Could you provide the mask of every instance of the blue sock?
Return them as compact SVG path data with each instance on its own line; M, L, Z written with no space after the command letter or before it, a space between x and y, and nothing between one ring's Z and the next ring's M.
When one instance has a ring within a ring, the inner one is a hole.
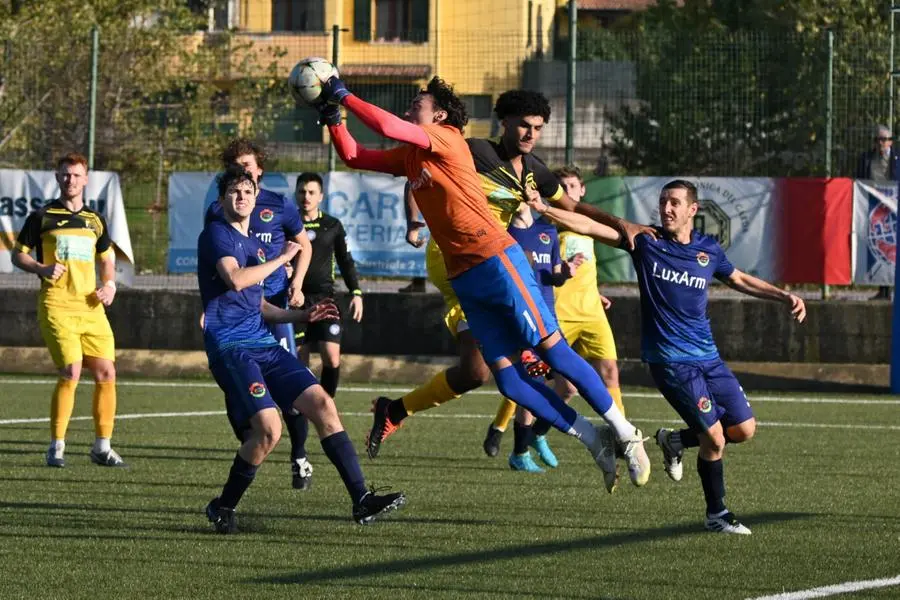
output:
M529 376L521 363L514 363L513 365L494 371L494 377L501 394L526 408L536 416L549 422L556 428L563 432L568 434L578 415L575 411L561 400L552 389L542 383L537 383Z
M697 470L700 477L705 499L707 506L707 515L714 515L719 514L726 510L724 502L725 490L723 463L721 459L713 461L708 461L703 459L698 456L697 463Z
M299 413L294 415L286 411L283 415L289 433L291 444L291 458L292 462L296 460L307 456L305 445L308 435L308 422L305 416Z
M353 445L346 432L342 431L321 439L321 445L326 455L338 471L354 503L358 503L367 492L365 485L365 479L360 467L357 454Z
M234 509L247 489L254 480L258 467L249 463L237 454L232 465L228 479L219 498L219 503L221 507Z
M613 404L613 400L602 380L596 371L563 340L561 340L550 348L545 350L540 350L541 356L553 370L558 372L575 385L581 395L599 415L604 415Z

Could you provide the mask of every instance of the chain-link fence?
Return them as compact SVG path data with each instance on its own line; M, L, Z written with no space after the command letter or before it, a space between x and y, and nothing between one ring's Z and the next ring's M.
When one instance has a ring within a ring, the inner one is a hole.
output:
M825 176L830 152L832 176L853 176L858 154L872 146L873 125L889 122L887 31L854 40L836 33L830 46L827 33L803 34L738 33L684 38L656 31L614 32L600 29L579 33L576 60L574 154L576 163L594 175ZM178 38L188 51L167 41L168 55L131 55L123 40L101 33L96 168L120 172L138 274L165 275L168 239L166 206L168 174L178 170L218 170L217 154L231 136L241 134L266 141L272 153L269 171L327 170L329 147L314 110L291 103L284 81L293 63L306 56L333 56L332 31L300 34L194 34ZM339 68L349 87L361 97L401 115L418 89L434 74L454 84L471 112L467 135L487 136L499 133L491 109L499 93L518 86L541 91L549 98L553 111L537 151L552 165L563 164L565 152L568 44L564 36L538 31L499 33L486 21L482 30L380 31L373 25L373 39L364 39L352 30L338 33ZM0 101L0 164L5 168L49 169L61 152L86 148L91 43L88 35L70 37L62 55L57 40L5 40ZM350 117L349 128L360 141L375 148L389 145ZM181 278L185 287L193 287L193 278Z

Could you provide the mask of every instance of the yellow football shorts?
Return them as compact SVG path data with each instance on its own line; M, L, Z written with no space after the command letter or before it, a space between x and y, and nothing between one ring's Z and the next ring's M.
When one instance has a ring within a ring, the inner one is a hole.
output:
M579 355L587 360L618 359L613 334L605 313L601 311L596 319L591 321L559 321L561 332L569 344Z
M84 356L95 357L115 361L114 335L104 310L79 313L48 309L39 304L38 309L38 320L41 333L55 365L59 368L82 361Z
M444 323L455 338L459 332L469 329L464 314L457 297L450 283L442 254L435 242L431 238L426 248L426 269L429 279L438 289L442 295L445 303Z

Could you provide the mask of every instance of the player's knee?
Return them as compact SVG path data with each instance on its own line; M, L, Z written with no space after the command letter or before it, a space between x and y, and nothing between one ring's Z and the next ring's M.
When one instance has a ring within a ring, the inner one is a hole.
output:
M728 428L727 433L728 441L734 443L740 443L748 441L754 437L756 430L756 424L755 419L750 419L737 425Z
M274 449L280 440L282 431L282 429L280 421L276 421L270 424L269 424L260 431L258 436L259 442L258 444L265 453L268 454Z
M599 363L598 371L601 378L607 387L615 388L619 386L619 373L616 360L604 360Z
M701 452L709 457L719 458L724 451L726 442L724 434L721 430L715 431L711 431L706 435L700 437L700 444Z
M475 389L485 384L489 381L491 374L489 367L482 361L469 361L463 365L462 372L467 384L471 387L468 389Z
M105 382L114 381L116 377L116 370L113 363L109 363L98 367L95 371L94 374L96 381L101 382Z

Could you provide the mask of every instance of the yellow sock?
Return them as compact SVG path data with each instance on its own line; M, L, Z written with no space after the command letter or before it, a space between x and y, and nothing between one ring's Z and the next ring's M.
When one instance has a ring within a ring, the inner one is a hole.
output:
M103 382L96 382L93 399L93 413L96 437L101 438L111 438L113 431L116 408L116 392L115 381L105 381Z
M625 408L622 399L622 394L620 388L616 387L617 388L608 388L609 393L612 397L615 404L619 409L623 416L625 415Z
M52 395L50 420L51 422L51 438L54 440L65 440L67 429L74 407L76 387L78 382L76 381L64 378L59 378L56 386Z
M442 371L431 379L429 382L417 388L403 397L402 400L404 407L409 415L438 406L459 396L448 384L446 375L446 371Z
M514 416L517 406L514 402L506 398L502 398L493 422L492 426L499 431L505 431L511 418Z

